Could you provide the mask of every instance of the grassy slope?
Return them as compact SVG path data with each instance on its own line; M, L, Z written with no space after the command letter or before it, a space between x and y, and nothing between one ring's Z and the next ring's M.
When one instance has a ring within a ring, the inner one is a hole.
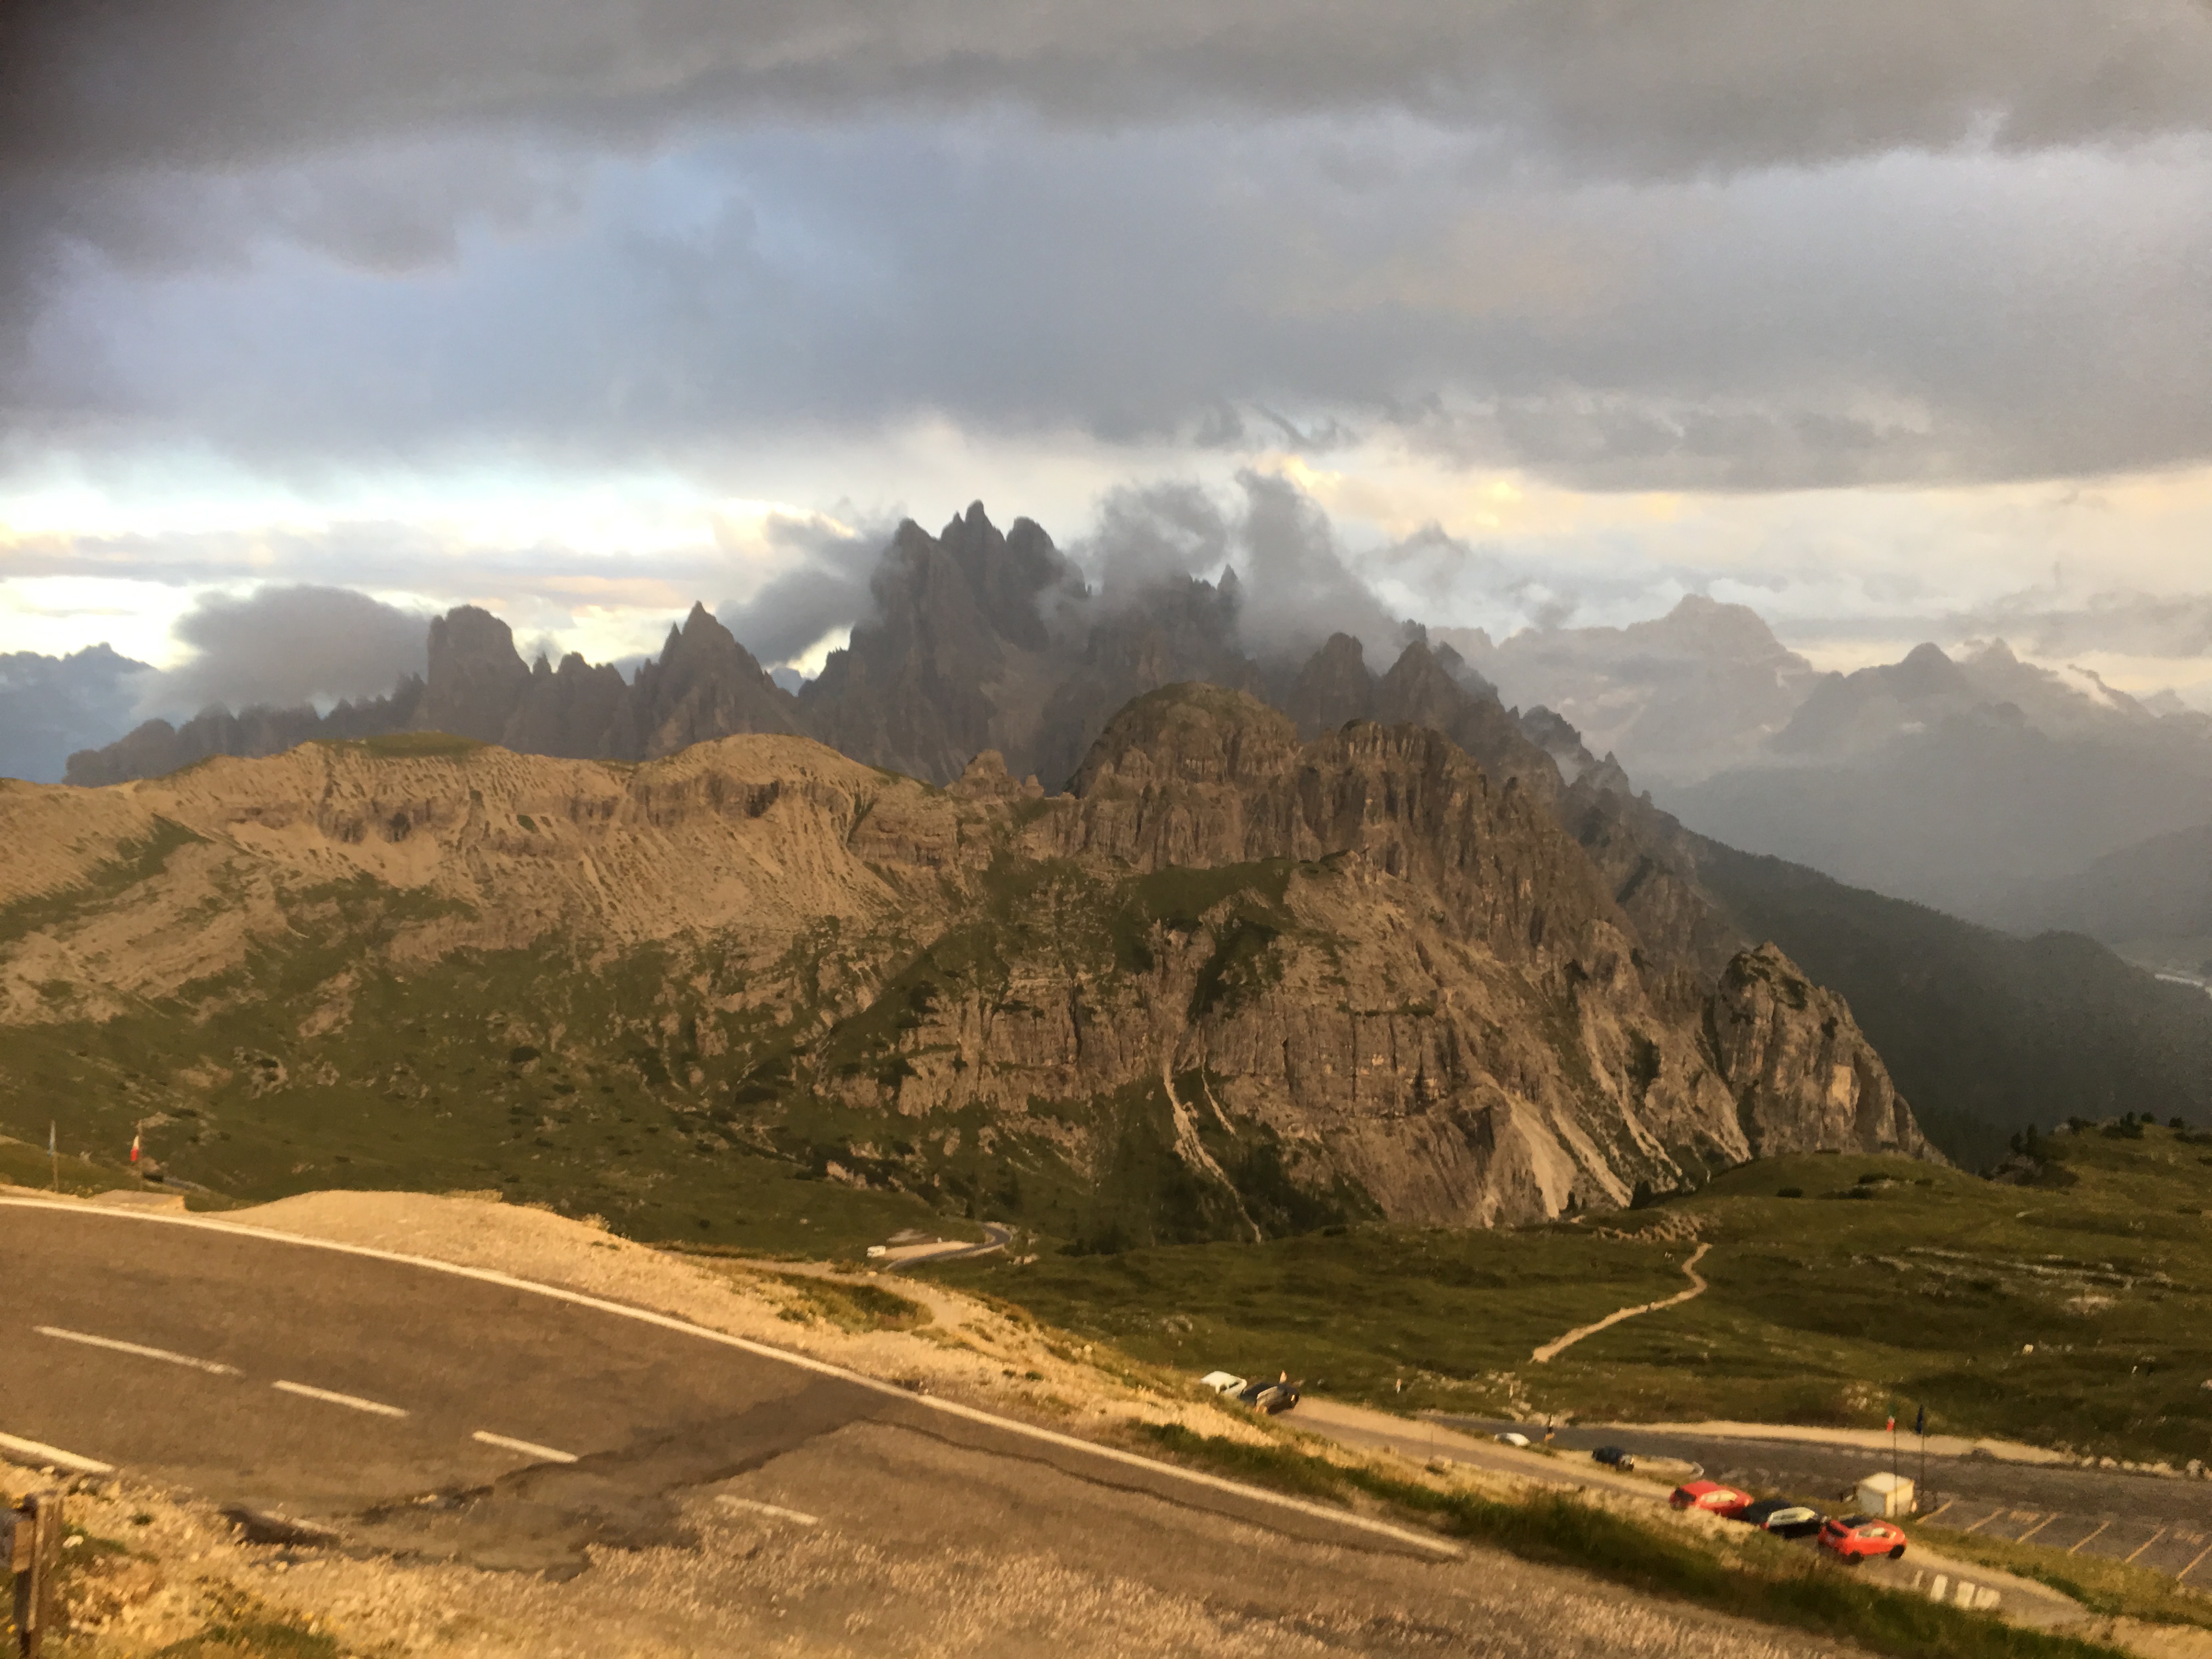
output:
M1292 924L1279 914L1287 864L1102 882L1057 864L1002 864L989 873L975 910L936 940L842 938L833 923L795 941L773 975L802 988L818 982L816 963L886 964L890 978L872 1007L822 1027L811 1001L787 1024L726 1006L749 979L708 944L592 957L556 939L528 951L461 953L407 972L386 966L386 947L406 926L435 919L441 902L362 880L286 895L293 934L231 972L107 1020L10 1028L0 1049L0 1132L42 1141L49 1118L59 1120L64 1150L123 1182L123 1156L142 1125L149 1154L179 1177L244 1200L316 1188L488 1189L606 1218L635 1237L817 1253L852 1249L911 1224L975 1237L974 1218L1015 1218L1097 1245L1210 1235L1234 1224L1224 1197L1177 1160L1164 1092L1150 1079L1099 1099L1031 1103L1035 1125L994 1123L981 1108L902 1116L839 1097L856 1079L897 1091L921 1013L948 994L1007 1006L1023 961L1073 955L1096 983L1146 963L1145 939L1158 927L1194 929L1199 912L1227 899L1243 907L1200 991L1214 1000L1237 997L1263 969L1250 939ZM180 832L129 850L80 888L0 913L0 939L51 926L76 909L121 904L188 836ZM1214 1153L1248 1178L1248 1204L1286 1231L1367 1209L1364 1194L1304 1194L1282 1179L1271 1146L1220 1139ZM1104 1128L1103 1167L1073 1169L1055 1143L1054 1117Z
M2002 1158L2006 1139L2021 1127L2135 1111L2212 1123L2212 999L2190 988L2161 982L2083 935L2059 933L2017 939L1920 906L1848 886L1803 866L1701 842L1698 876L1753 937L1776 940L1814 980L1841 993L1932 1137L1955 1158L1980 1166Z
M1714 1245L1699 1268L1713 1287L1703 1298L1613 1327L1539 1367L1531 1349L1607 1311L1678 1291L1686 1242L1609 1238L1585 1225L1458 1236L1364 1227L1259 1245L1159 1248L1103 1257L1048 1256L1029 1266L988 1260L931 1270L1024 1305L1049 1322L1116 1341L1139 1358L1182 1368L1328 1377L1334 1391L1386 1403L1528 1410L1645 1419L1730 1418L1878 1428L1891 1406L1924 1403L1938 1431L1994 1435L2143 1461L2201 1458L2212 1433L2212 1148L2154 1127L2136 1139L2090 1133L2053 1139L2052 1186L2014 1187L1894 1160L1819 1156L1745 1166L1675 1203L1613 1218L1609 1225L1646 1229L1680 1217Z
M64 1194L88 1195L120 1188L138 1188L145 1184L124 1171L109 1169L70 1154L51 1160L42 1139L38 1145L0 1136L0 1183L45 1191L57 1186Z
M693 1084L701 1008L714 989L711 969L647 951L592 964L553 951L468 954L412 975L361 966L420 902L364 882L312 895L298 946L258 957L237 975L108 1021L10 1029L0 1054L0 1130L43 1143L48 1117L60 1120L62 1147L118 1182L135 1127L147 1121L146 1149L177 1176L240 1198L267 1199L313 1188L501 1189L512 1199L604 1215L635 1236L785 1249L847 1249L938 1217L916 1197L855 1190L823 1178L823 1161L732 1138L711 1108L723 1096ZM349 1018L310 1037L301 1028L344 970L355 969Z
M1226 903L1231 915L1193 1004L1233 1001L1266 978L1268 942L1296 925L1282 908L1287 862L1106 880L1060 863L1000 859L953 926L937 938L847 937L830 921L793 940L780 963L738 965L707 941L599 956L556 936L526 951L465 952L404 971L389 966L393 939L454 908L449 902L363 878L283 895L290 933L234 969L109 1019L9 1028L0 1048L0 1132L42 1141L49 1118L60 1121L63 1148L125 1179L122 1156L142 1127L149 1154L182 1179L247 1200L321 1188L501 1190L511 1198L598 1215L634 1237L811 1252L848 1250L912 1224L973 1237L976 1219L1014 1219L1096 1248L1216 1236L1242 1225L1227 1195L1179 1160L1165 1091L1149 1078L1097 1098L1030 1102L1028 1121L1004 1121L979 1107L920 1114L896 1110L900 1083L932 1054L915 1036L940 999L1015 1011L1024 970L1047 962L1098 988L1151 967L1151 939L1199 929L1200 914ZM1249 1210L1280 1232L1373 1212L1365 1194L1297 1189L1262 1127L1235 1138L1207 1126L1210 1151L1238 1176ZM0 942L66 922L73 914L126 905L191 834L171 826L97 869L80 886L0 910ZM828 1019L816 987L880 975L881 993L865 1011ZM745 1002L764 982L791 988L798 1006L784 1024ZM1097 1135L1098 1167L1074 1167L1066 1152L1074 1128Z

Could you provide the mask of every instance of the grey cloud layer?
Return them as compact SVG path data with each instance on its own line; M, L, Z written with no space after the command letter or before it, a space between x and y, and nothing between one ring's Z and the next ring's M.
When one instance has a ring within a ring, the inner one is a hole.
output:
M849 431L941 413L973 429L1320 448L1391 427L1449 462L1520 463L1583 486L1735 489L2079 474L2212 456L2211 140L2038 158L1897 156L1808 173L1598 186L1502 165L1490 143L1399 118L1066 133L1006 115L715 138L653 159L571 157L568 171L494 147L473 185L435 185L453 156L432 146L273 177L170 180L159 236L120 198L56 245L64 270L1 386L19 435L97 444L110 432L189 434L260 460L516 444L589 461L702 457L799 422ZM355 210L370 177L376 201L416 201L423 223Z
M0 469L185 444L303 477L370 455L423 467L520 453L584 468L665 461L707 473L766 434L863 434L941 416L968 431L1313 453L1395 433L1446 465L1520 465L1583 488L1737 489L2084 475L2212 459L2212 6L2204 0L1872 0L1856 7L1764 0L1472 0L1285 8L1273 0L1139 0L1115 7L1002 0L641 0L617 8L570 0L42 1L0 14ZM834 562L775 597L777 626L799 629L851 595Z
M76 167L233 162L390 131L504 121L637 136L687 120L849 115L856 110L1018 101L1069 119L1107 121L1231 110L1297 113L1394 105L1458 122L1511 129L1547 147L1633 172L1826 160L1905 145L1943 147L1978 133L2029 146L2201 129L2212 116L2212 22L2197 0L1957 0L1937 8L1907 0L1834 7L1804 0L1683 0L1628 7L1603 0L1390 0L1287 8L1273 0L1135 0L1113 6L1019 0L642 0L617 7L570 0L185 0L161 7L50 0L0 13L0 106L19 165Z

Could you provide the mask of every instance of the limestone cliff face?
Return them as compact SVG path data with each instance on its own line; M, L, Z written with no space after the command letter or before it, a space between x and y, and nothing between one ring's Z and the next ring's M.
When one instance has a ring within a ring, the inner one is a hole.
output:
M1237 691L1178 685L1141 697L1107 727L1062 796L980 755L948 790L884 773L794 736L727 738L633 768L424 740L312 745L262 761L216 760L172 778L100 791L0 789L0 834L17 853L0 872L0 1024L166 1019L131 1085L160 1109L218 1113L232 1056L190 1052L222 1008L270 1004L293 1036L270 1042L253 1085L314 1111L316 1090L337 1085L363 988L449 1012L483 992L493 1065L527 1032L532 1052L598 1054L646 1079L709 1146L812 1161L851 1182L975 1194L1060 1234L1103 1243L1286 1231L1350 1216L1479 1226L1615 1206L1759 1154L1830 1146L1928 1154L1910 1113L1842 1006L1769 950L1741 955L1713 977L1656 948L1613 880L1522 777L1497 775L1436 729L1355 720L1304 742L1291 719ZM564 985L640 978L649 1014L580 1019L528 1008L574 1003Z
M1771 942L1736 957L1723 971L1715 999L1713 1041L1720 1071L1738 1099L1747 1139L1754 1155L1835 1146L1936 1158L1875 1051L1853 1024L1841 997L1813 983Z

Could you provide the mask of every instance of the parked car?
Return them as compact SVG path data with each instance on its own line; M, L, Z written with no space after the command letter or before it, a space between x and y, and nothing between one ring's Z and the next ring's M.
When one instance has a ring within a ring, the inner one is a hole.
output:
M1202 1384L1218 1394L1225 1395L1237 1394L1247 1386L1245 1379L1218 1370L1208 1373L1200 1379Z
M1720 1483L1699 1480L1676 1486L1670 1497L1670 1505L1678 1510L1694 1509L1729 1518L1738 1518L1753 1501L1751 1494Z
M1624 1472L1632 1471L1636 1468L1636 1460L1633 1455L1625 1449L1617 1446L1607 1445L1595 1449L1590 1455L1594 1461Z
M1521 1449L1528 1449L1532 1443L1528 1437L1517 1431L1509 1431L1495 1434L1494 1439L1500 1443Z
M1767 1498L1750 1504L1733 1518L1778 1535L1792 1539L1809 1536L1820 1530L1825 1518L1815 1510L1785 1498Z
M1290 1409L1297 1403L1299 1395L1296 1385L1282 1382L1271 1382L1261 1381L1246 1384L1236 1395L1240 1402L1271 1416Z
M1844 1561L1854 1565L1869 1556L1883 1555L1893 1559L1903 1558L1906 1546L1905 1536L1899 1528L1876 1516L1853 1515L1828 1520L1821 1528L1818 1540L1820 1547L1832 1551Z

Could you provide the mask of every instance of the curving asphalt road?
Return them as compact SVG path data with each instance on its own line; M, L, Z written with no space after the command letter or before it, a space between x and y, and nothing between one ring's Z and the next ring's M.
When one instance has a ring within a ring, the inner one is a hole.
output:
M0 1198L0 1262L7 1290L0 1330L0 1454L20 1462L139 1475L245 1509L322 1523L356 1541L461 1557L480 1565L561 1571L580 1565L587 1545L663 1542L677 1531L680 1496L762 1468L802 1448L859 1426L893 1431L1066 1474L1079 1491L1106 1484L1298 1536L1434 1557L1457 1553L1438 1542L1041 1432L667 1319L565 1293L251 1230Z

